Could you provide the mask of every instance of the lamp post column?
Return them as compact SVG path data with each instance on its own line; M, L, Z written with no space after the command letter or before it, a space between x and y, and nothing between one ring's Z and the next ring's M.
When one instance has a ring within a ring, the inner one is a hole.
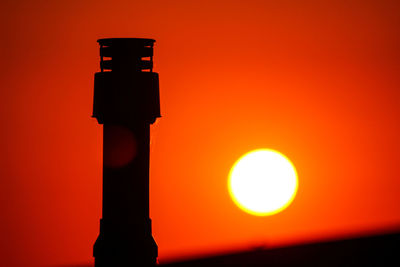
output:
M152 71L153 67L153 45L155 41L151 39L125 38L99 39L101 60L100 64L101 72L95 73L95 81L93 115L103 127L103 187L102 218L100 222L100 233L94 245L93 253L96 267L126 266L151 266L156 264L158 249L152 236L151 223L149 216L149 164L150 126L160 115L159 90L158 74Z

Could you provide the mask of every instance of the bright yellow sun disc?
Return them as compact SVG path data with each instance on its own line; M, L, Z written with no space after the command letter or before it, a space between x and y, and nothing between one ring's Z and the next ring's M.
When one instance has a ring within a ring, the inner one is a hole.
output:
M258 149L248 153L239 158L232 168L229 175L228 184L229 192L234 202L243 210L251 214L259 216L263 216L275 214L285 209L293 200L297 192L298 182L297 173L295 167L287 157L277 151L269 149Z

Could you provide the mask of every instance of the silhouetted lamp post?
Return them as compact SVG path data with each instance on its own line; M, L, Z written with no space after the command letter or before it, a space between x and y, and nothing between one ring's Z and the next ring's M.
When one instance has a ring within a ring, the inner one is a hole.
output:
M100 233L94 245L93 253L96 267L111 266L155 266L158 252L157 246L152 236L151 223L149 216L149 144L150 126L160 115L158 74L152 71L153 65L153 45L155 41L151 39L127 38L98 39L100 46L100 64L101 72L95 72L93 117L97 119L98 123L103 124L103 187L102 218L100 222Z

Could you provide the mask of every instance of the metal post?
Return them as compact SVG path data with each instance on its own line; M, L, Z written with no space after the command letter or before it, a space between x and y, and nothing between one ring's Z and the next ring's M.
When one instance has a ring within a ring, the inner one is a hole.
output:
M100 46L100 64L101 72L95 72L93 117L97 119L98 123L103 125L103 194L102 217L100 221L100 233L94 245L93 253L96 267L127 266L152 266L156 264L158 249L152 236L151 223L149 216L149 143L150 126L160 115L159 90L158 74L152 71L153 65L153 45L155 41L151 39L127 38L98 39Z

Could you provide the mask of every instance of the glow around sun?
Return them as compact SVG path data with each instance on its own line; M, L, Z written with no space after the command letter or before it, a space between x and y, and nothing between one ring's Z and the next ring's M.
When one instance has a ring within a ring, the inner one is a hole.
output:
M296 170L294 166L288 158L279 152L271 149L259 149L248 152L238 159L231 169L228 180L228 187L230 195L237 206L248 213L259 216L273 215L283 210L290 205L296 194L298 186L298 179Z

